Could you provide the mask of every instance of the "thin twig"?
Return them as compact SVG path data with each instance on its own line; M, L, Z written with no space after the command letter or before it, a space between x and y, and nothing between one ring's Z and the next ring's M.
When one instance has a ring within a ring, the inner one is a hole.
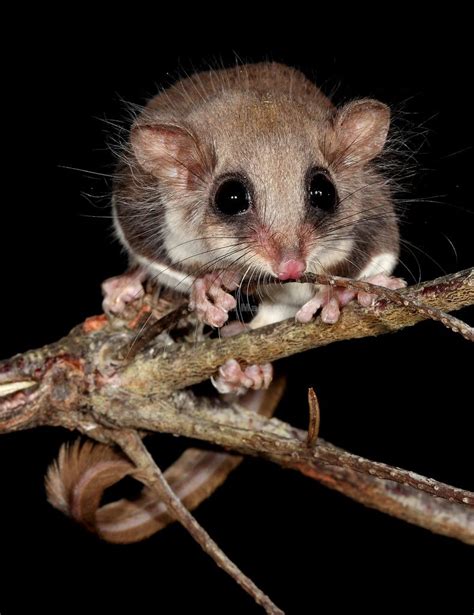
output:
M283 611L274 604L267 595L260 590L251 579L246 576L226 555L182 503L172 490L161 471L144 445L138 433L131 431L121 431L112 436L117 443L139 470L140 478L150 487L156 490L158 497L162 499L176 518L208 555L248 593L253 597L256 602L264 608L266 612L272 615L284 615Z
M474 342L474 328L468 325L461 320L435 307L432 307L416 299L406 297L406 293L393 289L389 289L384 287L360 280L354 280L336 276L331 276L315 274L307 274L304 279L313 282L334 287L339 286L365 292L374 295L379 299L385 300L407 308L430 319L441 322L445 326L454 332L460 334L469 341Z
M406 485L433 496L474 508L474 493L429 479L412 472L374 461L347 452L319 438L317 447L310 449L306 446L307 431L298 429L276 418L267 418L236 404L227 406L182 392L172 400L142 400L139 406L133 408L124 400L114 400L114 409L110 408L110 397L93 398L98 420L101 415L115 427L145 429L165 433L171 433L195 439L203 440L246 455L257 455L272 459L282 465L291 465L292 459L325 464L337 467L347 467L355 472Z

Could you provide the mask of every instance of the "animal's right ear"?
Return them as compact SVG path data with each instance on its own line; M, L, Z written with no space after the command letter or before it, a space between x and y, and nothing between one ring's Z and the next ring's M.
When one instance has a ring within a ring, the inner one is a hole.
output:
M188 188L202 181L206 172L209 168L210 162L209 157L191 132L181 127L169 124L137 124L132 129L130 139L135 157L144 170L163 180L170 182L177 182L181 185Z

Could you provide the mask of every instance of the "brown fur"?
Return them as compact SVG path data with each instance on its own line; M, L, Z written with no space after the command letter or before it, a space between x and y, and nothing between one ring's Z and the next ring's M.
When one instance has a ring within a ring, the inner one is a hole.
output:
M58 458L49 468L45 479L48 501L65 514L69 515L92 531L96 530L96 523L95 514L104 490L134 471L133 465L111 447L95 444L89 441L83 442L77 440L73 445L62 445Z
M198 74L180 81L155 97L136 119L130 144L117 177L114 202L119 225L131 251L148 259L175 264L188 273L203 267L214 269L212 261L219 247L229 246L229 256L219 261L219 267L239 268L247 262L254 262L259 270L269 273L283 254L296 252L308 257L319 243L337 248L337 234L330 229L350 220L344 234L357 239L355 252L328 272L354 274L361 265L361 249L369 256L388 248L394 253L398 252L397 225L388 184L371 163L380 154L386 138L390 112L384 104L370 100L354 101L338 111L325 95L299 71L282 65L263 63ZM230 173L243 173L251 181L255 195L254 205L246 216L223 219L212 206L212 196L219 178ZM322 167L328 171L337 188L341 203L337 211L325 220L309 220L305 200L305 174L310 166ZM250 247L252 260L238 262L231 254L231 236L239 237L242 245ZM176 139L165 138L170 126L176 132ZM185 242L186 249L174 247ZM168 171L174 162L174 175ZM161 126L164 136L157 138ZM261 239L271 235L271 241Z
M255 275L274 275L275 268L285 255L308 260L308 270L356 277L374 255L383 252L398 255L398 229L389 186L373 162L383 150L391 114L386 106L375 100L354 101L337 110L328 98L300 72L284 65L265 63L194 75L178 82L152 99L135 121L117 171L113 199L118 230L133 263L140 256L151 262L161 262L189 274L227 268L242 273L253 264ZM76 446L62 450L58 463L47 472L48 499L56 506L111 542L132 542L149 536L171 520L163 505L146 488L137 502L120 501L100 508L100 499L105 488L133 471L129 463L107 447ZM223 481L236 463L235 457L188 450L167 472L167 478L188 507L194 507ZM213 198L222 178L230 174L244 176L252 189L252 206L244 216L223 217L214 206ZM311 210L307 202L307 174L314 168L323 168L338 190L339 204L334 214ZM190 489L199 474L203 480ZM352 241L350 251L344 246L348 239Z
M101 499L105 490L128 475L133 476L134 466L119 453L110 447L87 441L77 440L74 444L62 446L57 460L49 467L45 481L48 500L51 504L108 542L125 544L144 540L164 527L174 520L154 491L144 487L139 497L133 501L123 499L101 506ZM165 476L171 487L189 509L194 509L223 483L231 471L241 463L241 457L224 453L217 453L196 449L188 449L164 472ZM248 408L267 416L272 416L283 393L285 384L283 378L274 381L269 390L250 393L240 401Z

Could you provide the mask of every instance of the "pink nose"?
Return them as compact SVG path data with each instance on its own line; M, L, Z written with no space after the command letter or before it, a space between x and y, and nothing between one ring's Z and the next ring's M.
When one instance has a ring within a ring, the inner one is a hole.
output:
M278 270L278 278L281 280L287 280L291 279L296 280L300 278L306 269L306 265L304 261L301 260L291 259L280 263Z

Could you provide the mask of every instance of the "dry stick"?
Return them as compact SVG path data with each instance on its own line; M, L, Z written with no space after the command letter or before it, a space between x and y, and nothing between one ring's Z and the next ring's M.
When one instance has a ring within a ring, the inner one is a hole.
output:
M237 405L231 406L214 405L202 400L183 400L175 405L165 402L145 402L138 408L114 400L114 408L105 413L108 425L127 429L146 424L149 429L205 440L242 454L262 457L284 467L293 469L365 505L437 533L451 537L469 544L474 544L474 493L451 486L406 470L369 460L347 452L319 438L314 450L307 447L307 432L295 428L275 418L267 419ZM108 408L111 400L93 400L97 410ZM179 397L187 398L187 393L181 393Z
M112 436L120 447L133 462L139 470L140 480L144 480L149 487L156 490L157 494L165 503L183 526L208 555L248 593L252 596L257 603L264 608L266 612L272 615L284 615L283 611L276 606L226 555L182 503L172 490L161 471L146 448L137 432L122 431L117 433L111 432Z
M469 544L474 544L474 493L451 486L409 471L379 463L351 454L321 439L317 443L317 448L309 449L306 443L307 433L276 419L266 420L263 425L255 424L256 414L242 407L216 407L209 405L199 408L198 413L208 417L202 426L193 416L184 418L184 425L175 428L174 432L209 441L248 455L260 456L285 468L291 468L367 506L442 535L448 536ZM110 443L109 430L98 426L92 435L102 441ZM128 429L127 408L115 408L120 420L114 421L118 426L125 419L122 429ZM169 410L164 406L154 407L150 403L150 409L154 415L160 417ZM228 413L232 414L234 425L220 420ZM81 431L91 436L90 425L83 425ZM178 412L182 417L186 410L182 407ZM213 413L217 413L216 422L211 421ZM159 431L170 431L165 427Z
M308 390L309 421L308 433L307 438L307 446L311 448L315 446L319 434L320 424L320 409L318 400L314 390L311 386Z
M433 496L474 508L474 496L472 492L448 485L409 471L354 455L321 439L313 450L306 446L307 432L296 428L274 417L269 419L237 404L230 406L212 403L202 398L194 398L185 393L180 393L172 400L141 400L139 407L135 400L128 402L117 399L111 400L109 396L93 397L97 420L101 421L102 417L116 428L148 429L159 433L169 433L210 442L245 455L262 456L284 466L292 466L294 459L305 463L347 468L357 473L408 486Z
M206 419L201 411L177 404L177 399L187 394L169 395L187 384L202 381L230 356L253 362L262 362L341 340L380 334L410 326L422 320L422 316L408 314L405 308L385 304L374 314L356 307L344 310L339 323L332 326L323 326L316 320L306 325L286 322L234 338L210 341L192 345L181 344L178 350L167 350L159 360L137 357L134 361L135 387L123 388L115 370L110 371L110 354L102 349L113 348L123 341L123 331L108 325L104 316L94 317L74 329L68 337L43 348L27 352L0 363L0 383L7 387L14 382L35 383L40 386L23 389L0 400L0 433L42 425L61 425L69 429L79 429L100 441L90 424L96 414L103 414L103 422L119 427L167 432L203 439L248 454L270 456L280 451L299 455L300 442L292 444L280 438L268 437L267 425L257 421L254 413L243 418L235 412L219 421L219 408L211 407ZM473 494L388 466L354 456L319 440L314 453L319 464L318 473L327 477L326 486L333 486L334 471L353 469L352 492L342 491L355 499L359 499L357 485L364 491L364 481L370 478L375 486L386 480L406 485L433 495L471 504ZM458 309L474 304L474 269L436 279L402 292L409 297L422 296L429 305L448 310ZM439 505L436 497L421 521L410 519L420 525L427 523ZM286 439L295 438L296 430L280 422L279 429ZM368 504L382 510L377 493L373 493ZM101 413L96 396L103 392L105 410ZM165 396L150 403L152 394L157 392ZM251 447L246 448L245 441L252 434ZM241 429L236 429L236 418L242 419ZM288 456L279 458L283 465L288 465ZM172 407L172 411L164 412L163 406ZM87 427L79 428L81 421L86 421ZM304 442L308 434L303 433L300 439ZM453 518L459 514L453 510Z
M220 408L203 403L188 415L185 405L175 409L167 403L154 404L150 402L144 407L136 410L139 414L143 412L147 424L154 423L156 429L208 441L243 454L261 456L282 466L294 469L368 506L443 535L449 536L470 544L474 544L474 493L453 487L402 469L371 461L349 453L320 439L315 449L309 449L306 444L307 433L274 418L267 419L238 406ZM128 411L126 406L117 406L114 412L116 425L126 428L141 422L132 410Z

